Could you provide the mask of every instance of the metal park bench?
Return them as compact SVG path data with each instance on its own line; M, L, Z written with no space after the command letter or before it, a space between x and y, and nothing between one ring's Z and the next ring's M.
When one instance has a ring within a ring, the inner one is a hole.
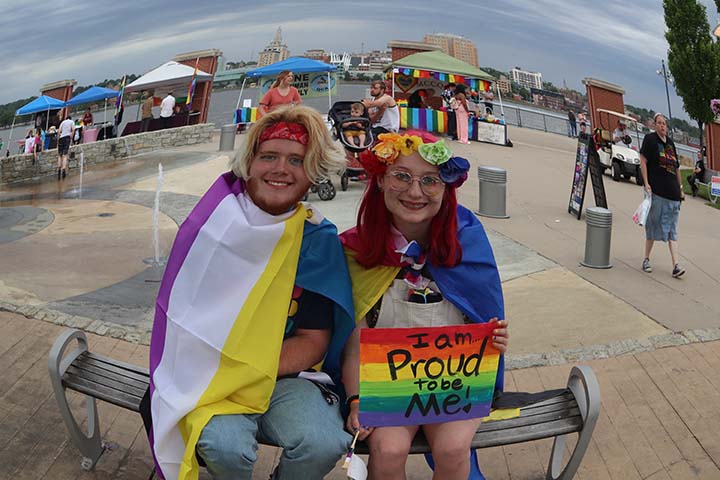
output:
M71 329L64 332L58 337L50 351L48 361L50 379L61 414L74 444L80 451L82 455L81 467L85 470L92 470L106 448L101 439L98 415L95 398L138 413L141 400L149 385L149 370L90 352L85 334L79 330ZM65 392L65 388L86 394L87 426L87 434L82 430L72 413ZM65 356L65 351L74 341L78 346Z
M712 194L711 187L711 180L713 176L719 176L720 172L709 169L706 168L704 174L702 181L695 180L695 184L704 186L707 189L708 199L712 204L717 204L720 200L720 196Z
M93 469L104 450L101 438L95 398L137 412L142 398L149 385L149 371L145 369L89 352L85 334L78 330L66 330L58 338L49 353L49 364L50 376L58 405L73 442L83 455L81 467L86 470ZM472 441L472 448L485 448L512 444L547 438L555 438L546 477L555 480L568 480L574 477L588 446L600 412L600 392L598 383L592 369L586 366L572 367L565 392L553 398L521 408L519 417L483 423ZM72 414L65 393L65 389L74 390L87 395L88 434L84 433ZM431 452L425 437L420 432L413 442L410 453L414 454ZM577 443L563 467L567 435L578 433ZM367 444L359 443L355 452L359 454L368 454ZM65 355L65 351L73 342L77 342L77 348Z
M486 448L507 445L548 438L555 438L547 471L547 479L560 480L568 480L574 477L588 446L600 412L600 392L598 382L592 369L587 366L574 366L571 371L565 392L559 396L521 408L519 417L483 423L477 431L471 444L472 448ZM421 431L415 438L410 450L410 454L429 453L431 449ZM567 435L578 433L577 441L565 466L563 464ZM360 454L369 454L366 444L360 443L354 451Z

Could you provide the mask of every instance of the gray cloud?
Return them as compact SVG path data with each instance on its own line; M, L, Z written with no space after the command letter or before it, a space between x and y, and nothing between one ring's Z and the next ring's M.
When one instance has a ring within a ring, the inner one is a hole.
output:
M477 42L481 64L504 69L517 65L542 72L545 78L561 86L564 78L570 87L582 90L581 79L589 75L626 86L626 102L666 110L663 81L654 73L667 49L661 0L604 1L601 8L596 2L553 0L507 0L503 2L415 1L411 4L371 0L364 2L340 1L278 2L220 0L204 3L187 0L147 2L136 0L113 1L59 0L49 9L45 3L3 0L4 11L0 21L0 46L5 52L0 79L0 103L37 94L41 84L72 77L82 85L149 70L183 51L218 47L228 60L257 58L258 51L271 39L278 24L283 28L284 38L294 55L311 48L354 51L384 48L391 39L420 40L425 33L447 32L465 35ZM714 3L703 0L712 19L716 17ZM680 111L681 101L674 96L673 110Z

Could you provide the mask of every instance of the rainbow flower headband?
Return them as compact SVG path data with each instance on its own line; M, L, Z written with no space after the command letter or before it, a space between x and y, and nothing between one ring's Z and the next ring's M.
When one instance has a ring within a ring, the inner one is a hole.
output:
M461 157L454 156L443 140L439 140L433 143L424 143L421 137L414 135L391 133L378 134L379 141L372 149L371 159L380 164L368 169L370 174L385 170L387 166L392 165L399 155L408 156L416 151L426 162L438 167L441 180L445 183L456 188L462 185L467 178L470 165L468 161Z

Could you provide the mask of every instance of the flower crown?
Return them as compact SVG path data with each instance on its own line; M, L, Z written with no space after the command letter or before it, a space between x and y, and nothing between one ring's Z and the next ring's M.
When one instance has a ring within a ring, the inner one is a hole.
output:
M461 157L453 156L449 148L445 145L444 140L439 140L433 143L424 143L420 136L414 135L391 133L378 134L379 142L369 150L361 154L361 162L370 175L384 172L388 166L393 164L399 155L408 156L417 151L426 162L438 167L441 180L445 183L455 188L460 187L468 177L468 173L470 166L469 161Z

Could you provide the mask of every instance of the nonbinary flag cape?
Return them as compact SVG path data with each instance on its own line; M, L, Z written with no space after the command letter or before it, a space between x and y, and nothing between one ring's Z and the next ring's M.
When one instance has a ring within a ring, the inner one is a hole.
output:
M459 204L457 208L458 238L462 248L462 259L460 264L451 268L434 266L428 262L427 266L442 295L470 319L473 323L484 323L493 318L504 319L504 303L500 278L492 248L482 225L472 212ZM392 283L401 267L401 257L399 253L388 254L384 260L383 265L368 269L364 268L355 261L354 254L359 248L357 230L353 228L341 234L352 282L356 322L360 321L379 300ZM504 356L500 355L495 390L502 391L504 387ZM474 449L471 453L471 467L470 480L484 479L479 469ZM430 457L428 461L432 466Z
M203 428L214 415L260 413L266 411L274 387L293 285L321 294L335 303L333 336L322 368L338 385L340 378L339 355L354 326L351 286L336 228L310 207L302 204L284 215L272 216L261 210L244 193L244 183L230 172L220 177L202 198L180 228L170 255L158 296L150 353L152 430L149 436L158 472L165 479L198 479L198 468L195 447Z

